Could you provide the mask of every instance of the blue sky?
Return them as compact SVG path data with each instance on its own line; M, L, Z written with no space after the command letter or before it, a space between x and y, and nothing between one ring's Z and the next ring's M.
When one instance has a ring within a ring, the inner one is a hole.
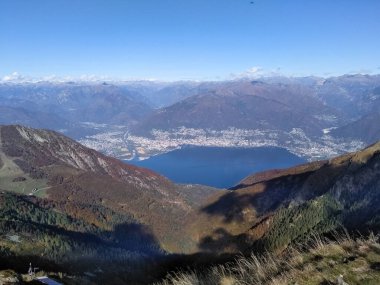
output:
M254 0L254 4L244 0L0 0L0 78L13 72L34 77L41 77L53 75L79 77L83 74L119 78L153 78L165 80L195 79L200 80L211 80L229 78L247 73L265 74L272 73L282 73L290 75L334 75L357 72L368 73L380 73L380 0Z

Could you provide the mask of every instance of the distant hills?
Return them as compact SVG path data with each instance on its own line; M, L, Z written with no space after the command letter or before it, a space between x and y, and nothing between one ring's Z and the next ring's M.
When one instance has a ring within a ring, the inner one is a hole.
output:
M189 128L221 130L233 127L240 129L280 130L289 131L293 128L301 128L309 135L320 135L324 128L341 126L354 121L375 111L379 111L380 101L379 89L380 83L380 76L347 75L339 77L324 79L313 78L308 81L304 78L268 78L264 80L221 82L205 92L190 97L168 107L159 110L149 116L136 126L136 131L148 131L153 129L168 130L183 126Z
M218 82L209 89L187 98L167 107L156 110L133 126L123 137L124 141L137 156L145 157L179 148L186 145L232 147L250 147L273 146L285 148L295 154L311 161L338 155L348 151L353 151L380 139L376 118L380 105L379 96L380 76L348 75L326 79L312 77L308 78L264 78L260 80L249 80ZM101 149L102 143L95 138L82 141Z
M25 84L0 84L0 97L3 99L1 105L11 107L17 107L25 109L26 111L39 112L54 113L71 122L118 123L132 123L150 112L151 108L141 100L134 97L137 96L133 91L125 90L117 86L105 84L97 84L57 83L42 82L33 84L29 83Z
M376 142L379 138L380 130L380 111L373 111L357 120L348 124L331 131L331 135L338 137L343 137L349 139L349 138L361 140L367 143L372 143Z
M176 82L170 83L145 81L127 82L47 82L25 83L0 83L0 107L4 115L0 119L2 124L21 124L34 127L52 129L64 133L90 147L119 158L144 158L179 148L185 145L229 147L242 147L275 146L285 148L299 156L311 160L326 158L346 152L356 150L379 139L380 135L377 127L377 119L380 108L380 75L357 75L326 78L310 77L274 77L251 80L245 79L233 81L207 82Z
M359 74L355 75L347 75L336 77L328 78L319 84L313 87L316 91L318 97L328 105L346 114L352 120L367 114L379 108L379 97L380 75L362 75Z
M338 113L333 109L323 104L323 102L314 97L310 90L297 85L287 85L269 84L257 81L251 82L231 82L220 84L215 90L190 97L171 106L159 110L135 126L136 132L140 130L146 131L154 129L169 130L183 127L188 128L222 130L233 127L240 129L280 130L289 132L294 128L302 128L308 134L321 134L323 128L327 128L335 125L339 119Z
M1 115L0 120L0 124L8 124L10 123L24 125L35 127L54 129L58 129L62 130L69 129L73 127L70 122L64 119L53 112L49 113L45 112L28 110L22 107L0 106L0 111Z

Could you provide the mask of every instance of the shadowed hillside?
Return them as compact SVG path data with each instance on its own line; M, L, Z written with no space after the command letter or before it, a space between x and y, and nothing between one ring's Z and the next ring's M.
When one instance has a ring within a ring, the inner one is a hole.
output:
M329 160L307 164L288 169L268 171L248 177L227 193L216 193L194 216L189 221L189 232L198 242L199 250L217 252L246 252L250 250L281 250L294 241L301 240L309 236L311 232L325 233L344 225L347 229L366 231L379 229L380 210L378 204L380 197L380 142L359 152L346 155Z
M116 274L120 280L115 283L152 281L177 267L202 266L231 260L238 253L248 254L267 251L280 253L293 243L308 239L313 234L327 234L343 226L350 231L366 233L380 230L380 183L380 142L361 151L344 155L330 160L314 162L287 169L266 171L247 177L232 189L225 191L194 185L175 185L167 179L149 170L129 165L85 147L55 132L27 128L20 126L0 126L0 206L0 225L2 232L0 239L2 261L1 268L21 270L31 260L55 272L62 270L67 275L83 276L87 270L100 281ZM115 266L109 267L110 261Z
M86 270L103 278L116 271L124 283L141 277L145 282L155 274L153 270L149 276L143 272L155 262L166 255L166 251L180 251L191 243L186 236L182 234L182 224L187 214L199 204L202 187L192 186L198 194L184 194L185 187L175 185L165 178L149 170L129 165L103 155L57 133L50 131L33 129L20 126L0 126L0 221L1 269L13 268L23 272L25 265L32 261L47 270L61 271L71 274L83 274ZM97 268L102 268L102 272L93 272ZM115 266L109 267L110 261ZM133 275L128 277L133 270ZM204 188L206 192L211 190Z
M149 170L125 164L115 159L107 157L93 150L87 148L55 132L31 129L19 126L4 126L0 128L1 140L1 158L7 164L0 173L4 178L0 184L1 188L25 194L33 194L61 204L69 202L66 211L71 211L71 204L80 205L84 213L89 206L99 205L111 209L117 213L127 214L132 216L140 222L152 226L154 232L161 240L164 246L170 246L171 232L174 233L174 225L178 224L191 208L180 196L176 186L165 178ZM81 214L74 211L69 213L75 217ZM37 193L31 192L37 187ZM168 219L161 219L162 215ZM97 216L91 219L96 220Z
M308 285L342 285L346 284L355 285L373 285L378 284L380 278L379 265L380 258L378 237L360 238L356 239L348 236L339 236L332 240L325 239L318 237L301 246L288 248L281 256L271 254L259 255L252 254L247 257L241 257L228 264L211 267L201 270L195 270L170 274L159 284L166 285L180 285L191 284L212 285L227 284L242 285L248 284L281 285L303 284Z

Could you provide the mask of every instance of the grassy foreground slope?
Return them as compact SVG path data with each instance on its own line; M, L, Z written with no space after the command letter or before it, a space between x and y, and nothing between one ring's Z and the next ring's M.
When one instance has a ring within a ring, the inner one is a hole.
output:
M345 284L354 285L376 285L380 283L380 245L377 237L372 235L368 238L354 239L348 236L338 238L333 241L316 237L304 247L290 247L282 255L267 254L260 256L252 255L248 257L242 257L229 264L212 267L204 271L185 272L168 275L166 279L157 285L243 285L249 284L272 285L325 285L332 284L341 285Z

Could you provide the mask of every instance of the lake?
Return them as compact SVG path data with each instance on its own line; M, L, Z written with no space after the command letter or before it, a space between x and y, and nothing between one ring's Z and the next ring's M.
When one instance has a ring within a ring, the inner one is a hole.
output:
M277 168L285 168L306 162L306 160L297 156L282 148L274 147L242 148L201 147L187 146L181 149L175 150L164 154L158 155L142 161L133 160L126 163L128 163L151 169L167 177L176 183L201 184L221 188L229 188L235 185L242 179L251 174L265 170Z

